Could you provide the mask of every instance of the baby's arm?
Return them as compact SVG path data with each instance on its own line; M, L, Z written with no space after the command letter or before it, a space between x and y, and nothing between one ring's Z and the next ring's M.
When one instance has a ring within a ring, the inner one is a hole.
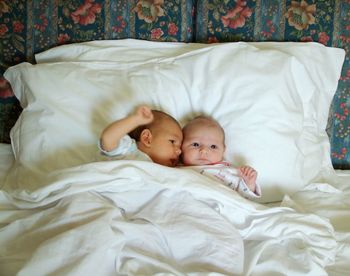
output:
M122 119L116 121L107 126L103 131L101 135L101 147L106 151L110 151L114 149L118 146L120 139L125 135L139 126L147 124L153 122L153 116L152 112L150 108L146 106L141 106L137 108L136 112Z
M255 193L256 189L256 185L257 173L252 167L247 166L243 166L238 168L241 177L244 181L250 190Z

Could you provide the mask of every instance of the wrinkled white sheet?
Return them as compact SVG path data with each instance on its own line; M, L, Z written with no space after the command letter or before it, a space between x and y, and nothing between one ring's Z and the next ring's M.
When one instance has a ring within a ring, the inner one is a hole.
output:
M334 264L326 268L329 275L338 276L350 275L350 191L350 171L338 172L338 177L328 180L328 183L314 183L309 185L299 192L293 195L293 197L286 196L281 205L293 208L299 212L307 214L310 213L316 214L329 220L334 228L337 245L336 256Z
M8 144L0 143L0 188L8 171L12 165L14 161L14 157L11 146L12 145Z
M63 170L49 176L47 185L29 193L15 193L17 198L9 196L16 187L3 186L0 195L0 270L2 275L107 275L150 275L154 274L189 275L206 275L215 272L219 275L281 275L344 275L350 271L345 260L349 258L349 223L342 220L349 217L349 202L345 200L349 195L346 177L327 192L330 205L334 195L338 201L340 195L335 189L344 189L344 200L337 205L333 211L327 204L312 202L310 198L315 198L325 191L311 192L320 185L309 186L309 190L298 193L292 198L285 198L282 204L287 207L269 207L246 200L233 191L215 181L191 171L164 167L152 163L136 161L107 161L88 164ZM241 249L241 236L244 241L244 250Z

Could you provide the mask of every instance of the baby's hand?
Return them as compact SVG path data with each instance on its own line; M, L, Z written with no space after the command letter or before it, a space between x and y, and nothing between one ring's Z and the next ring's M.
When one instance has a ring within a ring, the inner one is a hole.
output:
M247 185L250 190L255 193L256 187L257 172L251 167L249 166L242 166L238 168L238 169L242 178Z
M144 105L143 106L139 106L136 111L135 114L137 117L140 125L143 125L148 124L152 122L154 118L152 111L148 106Z

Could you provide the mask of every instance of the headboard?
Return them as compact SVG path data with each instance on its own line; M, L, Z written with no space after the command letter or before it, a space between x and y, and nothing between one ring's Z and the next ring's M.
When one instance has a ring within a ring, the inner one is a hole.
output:
M234 41L299 41L303 42L314 41L326 45L345 49L346 57L338 87L330 111L328 129L331 145L332 163L336 169L350 169L350 59L350 27L349 23L350 11L350 1L346 0L305 0L292 1L286 0L200 0L105 0L67 0L63 1L49 0L12 1L8 0L0 0L0 66L1 74L10 66L26 61L35 63L34 54L61 44L95 40L133 38L158 41L210 43ZM12 92L11 87L0 75L0 142L10 143L9 132L21 112L21 107Z

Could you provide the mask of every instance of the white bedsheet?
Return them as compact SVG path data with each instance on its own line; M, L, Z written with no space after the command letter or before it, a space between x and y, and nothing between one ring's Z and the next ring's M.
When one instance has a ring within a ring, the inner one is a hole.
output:
M335 263L325 269L329 275L335 275L339 276L350 275L350 201L350 171L338 171L338 177L329 181L332 185L325 183L317 183L311 184L304 188L304 190L294 194L292 198L288 196L285 197L281 205L290 207L301 213L313 213L329 219L335 231L335 236L337 244Z
M14 161L14 157L11 146L12 145L8 144L0 143L0 183L2 183L6 173L12 165Z
M330 180L328 184L313 184L291 197L285 197L281 207L269 207L246 200L219 183L187 170L163 167L152 163L136 161L109 161L92 163L63 170L48 177L47 185L31 193L22 193L13 198L6 192L14 189L3 186L0 195L0 275L7 275L122 275L142 275L163 274L180 275L205 275L215 272L219 275L230 275L234 274L253 275L349 275L350 241L349 211L350 207L350 174ZM0 151L2 156L6 156L11 160L5 149ZM240 236L244 242L244 251L242 247Z

